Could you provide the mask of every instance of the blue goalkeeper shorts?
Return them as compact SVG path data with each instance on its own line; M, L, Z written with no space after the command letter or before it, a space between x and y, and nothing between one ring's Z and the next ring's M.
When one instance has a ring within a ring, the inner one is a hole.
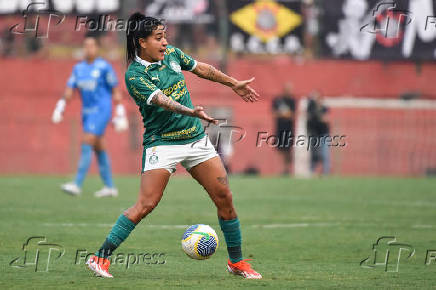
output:
M91 134L98 136L104 135L105 130L111 119L112 112L111 108L96 108L93 110L84 110L82 114L82 118L83 132Z

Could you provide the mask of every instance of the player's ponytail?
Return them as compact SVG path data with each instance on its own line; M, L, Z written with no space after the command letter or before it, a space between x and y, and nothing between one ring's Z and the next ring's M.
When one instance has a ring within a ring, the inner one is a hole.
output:
M153 30L154 30L160 25L164 25L162 21L152 17L148 17L141 13L137 12L129 16L126 34L127 39L126 44L126 59L128 64L134 61L136 55L139 55L140 51L139 38L145 38L151 35Z

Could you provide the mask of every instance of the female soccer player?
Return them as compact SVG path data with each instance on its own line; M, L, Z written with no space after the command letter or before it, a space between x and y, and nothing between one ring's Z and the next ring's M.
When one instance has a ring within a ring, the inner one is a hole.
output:
M113 277L108 271L110 263L108 258L113 252L128 236L139 222L145 217L158 205L171 174L175 171L176 165L180 162L187 170L206 190L217 207L219 223L225 237L229 258L227 268L229 272L251 279L260 279L262 276L251 268L250 264L242 258L240 224L232 200L232 194L229 188L226 172L218 155L205 134L200 119L217 124L215 119L207 115L202 107L192 105L189 93L181 70L190 71L202 78L221 83L229 87L245 101L252 102L257 100L258 94L248 85L254 79L239 81L226 75L210 65L196 61L175 47L168 45L165 32L165 26L155 18L136 13L129 18L127 36L127 59L130 64L125 75L125 82L130 94L138 106L146 129L143 138L144 149L142 160L142 172L140 189L137 201L133 206L121 214L100 249L87 262L88 267L100 277Z
M73 90L77 88L80 93L82 101L82 123L84 131L81 148L81 154L76 177L74 181L61 185L62 190L72 195L80 195L82 184L88 171L91 161L92 153L93 149L97 157L100 173L104 184L104 188L94 193L96 197L117 196L119 191L113 185L110 161L105 149L103 138L105 130L111 118L112 112L112 95L116 105L116 113L114 119L115 129L119 131L127 129L128 124L125 112L125 109L121 103L121 94L117 86L118 82L112 66L103 59L97 56L98 52L98 41L94 36L86 35L83 45L85 59L74 66L72 73L69 79L63 96L57 103L52 116L52 122L59 123L63 118L63 114L66 104L71 98L73 94Z

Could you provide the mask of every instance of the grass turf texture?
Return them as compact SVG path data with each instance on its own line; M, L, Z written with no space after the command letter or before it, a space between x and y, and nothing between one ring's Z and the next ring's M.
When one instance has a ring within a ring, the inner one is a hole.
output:
M219 229L215 208L201 187L193 179L181 177L172 178L160 204L150 216L141 223L115 253L165 253L166 264L160 265L147 265L143 263L132 265L127 269L125 264L117 264L110 267L115 279L94 278L86 268L82 259L79 265L75 264L76 249L85 249L90 252L97 250L120 213L135 202L139 184L139 177L121 177L115 180L121 192L119 198L95 199L91 193L101 186L97 177L90 177L85 182L84 193L79 197L72 197L62 193L58 188L67 179L58 177L0 177L1 200L0 217L1 228L0 251L0 288L39 288L43 289L78 288L96 289L101 288L127 289L147 287L152 289L161 288L228 289L249 288L281 289L298 288L355 288L368 289L379 288L404 289L433 287L436 280L436 263L425 265L426 251L436 249L436 210L435 179L328 178L309 180L299 180L283 178L254 178L232 177L230 181L235 203L242 225L244 257L254 259L253 266L265 277L259 281L249 281L227 274L225 268L227 257L223 235ZM184 230L173 225L189 225L197 223L209 224L216 229L221 241L217 251L209 260L198 261L188 258L181 250L180 239ZM48 272L35 272L35 267L15 268L8 265L15 257L23 257L22 245L29 236L47 236L47 242L62 245L66 255L50 263ZM371 246L380 236L396 236L398 242L412 245L417 252L408 260L406 251L400 258L399 272L385 272L383 266L362 269L359 262L372 254ZM158 225L172 225L167 228Z

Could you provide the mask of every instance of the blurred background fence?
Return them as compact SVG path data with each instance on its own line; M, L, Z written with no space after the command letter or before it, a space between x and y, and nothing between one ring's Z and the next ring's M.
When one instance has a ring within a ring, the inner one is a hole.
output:
M124 87L124 30L111 28L117 20L125 20L131 12L139 11L167 20L169 41L201 61L211 63L237 78L244 79L255 76L254 88L261 94L261 102L247 105L225 87L185 74L193 102L205 106L218 117L223 116L230 125L241 128L236 134L244 133L244 139L232 143L223 152L233 173L257 172L266 175L282 173L282 159L272 144L258 142L259 132L276 133L272 103L274 98L282 94L285 83L293 83L292 95L296 102L295 122L306 123L306 107L300 105L315 90L327 97L323 101L328 110L326 117L332 135L344 135L344 146L330 148L331 173L339 175L394 175L411 176L436 174L436 135L436 97L434 90L436 50L435 0L400 0L387 3L369 0L291 1L236 1L190 0L116 1L42 0L38 1L0 0L0 137L0 174L27 173L67 174L74 171L78 158L81 132L80 105L78 98L68 106L64 121L58 125L51 124L50 117L56 101L61 95L74 64L82 58L81 43L87 28L101 36L102 55L114 65L124 94L130 123L130 131L119 134L109 128L106 138L115 173L132 174L139 173L143 127L137 109ZM308 151L303 147L292 151L294 172L304 175L309 165ZM303 125L299 133L308 134Z

